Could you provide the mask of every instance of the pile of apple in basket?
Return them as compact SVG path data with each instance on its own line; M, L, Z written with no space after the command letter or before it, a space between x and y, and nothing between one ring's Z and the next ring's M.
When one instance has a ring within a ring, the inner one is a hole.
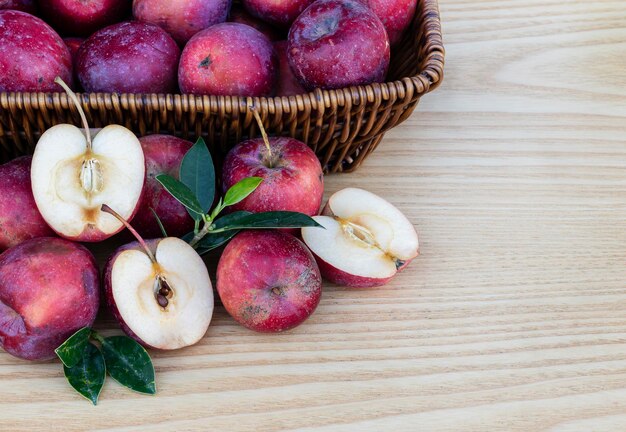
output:
M155 371L146 349L174 350L195 344L206 334L214 309L213 287L202 254L223 247L217 270L216 289L227 312L243 326L258 332L282 332L300 325L315 311L322 294L322 278L346 287L371 287L383 285L418 255L418 238L414 227L398 209L379 196L358 188L346 188L332 195L321 211L325 180L319 160L306 144L291 138L264 137L239 143L225 157L221 182L217 182L211 154L202 138L194 144L172 136L155 135L137 138L133 132L119 125L109 125L92 136L78 98L60 76L52 81L64 89L82 117L83 129L67 124L55 125L40 137L32 157L22 157L0 166L0 252L0 327L0 346L11 355L28 360L49 360L59 356L70 386L96 405L107 374L124 386L142 393L155 394ZM79 243L102 242L126 229L137 240L113 250L101 275L92 253ZM92 329L100 304L101 288L107 306L127 336L104 336ZM349 11L373 12L354 0L319 0L307 8L301 16L341 5ZM135 11L149 10L159 3L166 9L167 2L135 1ZM6 41L7 12L0 10L0 44ZM0 85L25 77L21 72L8 77L3 70ZM313 27L322 33L303 33L320 38L327 27ZM42 62L37 73L45 74L50 63ZM50 90L53 86L43 79L35 84ZM94 0L83 4L120 2ZM88 81L78 71L83 88ZM261 0L250 1L252 11ZM74 3L59 0L46 3Z

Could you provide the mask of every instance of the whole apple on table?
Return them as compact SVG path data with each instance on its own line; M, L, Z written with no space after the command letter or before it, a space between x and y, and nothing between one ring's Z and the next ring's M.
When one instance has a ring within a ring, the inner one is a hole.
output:
M293 96L315 88L335 88L384 81L390 60L390 46L401 39L415 10L416 0L300 0L296 1L248 0L234 10L230 0L84 0L20 1L0 1L0 92L60 91L63 86L82 118L82 129L65 123L48 129L38 141L33 156L19 158L0 167L0 346L12 355L29 360L53 359L56 348L79 329L93 325L102 289L107 306L124 332L147 348L177 349L197 343L208 329L213 311L213 287L201 253L225 244L218 266L215 288L228 314L247 328L261 332L283 332L301 324L314 313L322 295L322 279L348 287L373 287L385 284L418 255L419 243L414 227L398 209L384 199L362 189L350 188L334 193L323 207L324 181L321 162L304 142L282 136L246 140L233 147L225 158L217 188L222 194L195 203L172 192L163 182L201 194L188 179L188 166L204 147L166 134L139 137L121 125L109 125L92 135L80 103L69 87L95 92L223 94L249 96L280 95ZM127 229L137 240L113 250L101 277L92 253L79 243L102 242ZM313 218L308 226L286 221L297 214ZM254 215L269 215L260 224ZM274 224L270 215L285 217ZM132 11L136 20L124 22ZM229 232L219 231L230 222Z

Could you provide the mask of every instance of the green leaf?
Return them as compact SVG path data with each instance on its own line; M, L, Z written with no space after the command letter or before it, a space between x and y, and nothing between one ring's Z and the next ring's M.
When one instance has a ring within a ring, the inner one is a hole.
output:
M171 195L188 209L196 216L193 217L201 217L203 210L197 198L191 190L185 184L166 174L159 174L156 178Z
M83 357L85 349L88 344L91 331L90 327L84 327L71 336L61 345L54 351L66 367L71 368L75 366Z
M226 225L221 230L259 229L282 228L320 227L321 227L314 219L302 213L283 211L273 211L269 212L255 213L240 217Z
M224 206L231 206L236 204L240 202L250 195L259 186L263 179L259 177L250 177L242 180L237 183L230 188L226 193L224 199Z
M168 235L162 222L158 215L154 209L155 208L150 207L150 209L155 218L158 225L163 236L164 237L168 237Z
M154 367L148 354L144 348L134 340L126 336L113 336L102 339L102 348L107 370L110 376L124 386L139 393L150 394L156 394L155 375Z
M208 213L215 197L215 171L213 161L204 139L200 137L185 155L182 161L179 174L181 182L188 186L198 199L204 213Z
M95 405L97 405L98 398L105 381L106 373L105 361L102 353L97 347L90 343L87 343L84 348L83 357L72 367L68 367L64 365L64 373L69 383L76 391Z

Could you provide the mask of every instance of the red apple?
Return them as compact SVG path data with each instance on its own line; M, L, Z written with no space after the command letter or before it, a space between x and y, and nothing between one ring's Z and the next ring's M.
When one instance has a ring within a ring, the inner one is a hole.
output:
M0 9L9 9L18 10L32 14L36 14L37 8L34 0L0 0Z
M0 251L7 249L32 238L53 236L54 232L45 222L38 210L32 193L30 177L30 167L32 159L30 156L25 156L0 166Z
M249 13L267 22L279 27L288 28L295 19L311 4L316 0L243 0L243 4Z
M157 175L164 173L178 179L181 162L186 153L192 146L191 142L176 137L165 135L152 135L139 138L144 152L146 167L146 181L142 198L139 204L139 209L132 221L134 226L141 235L146 238L154 238L163 236L151 208L157 213L167 233L172 236L180 237L189 232L193 229L194 224L185 207L170 194L163 187L156 179Z
M217 290L224 306L230 315L243 326L258 332L281 332L298 326L312 314L320 301L321 293L321 276L312 255L302 242L288 234L276 231L245 231L237 235L226 247L219 261L217 273Z
M417 0L361 0L369 6L380 19L386 28L390 42L392 46L398 43L414 17L417 4Z
M80 82L86 92L145 93L171 93L176 91L176 74L180 52L177 44L165 31L156 25L137 22L125 22L102 29L87 39L79 49L77 57L77 71Z
M274 211L297 211L311 216L318 214L323 196L323 173L321 165L315 154L305 143L292 138L280 137L269 139L271 155L263 139L248 140L238 144L227 154L223 166L222 184L224 192L239 181L250 176L262 177L263 181L253 193L237 205L233 206L235 210L245 210L253 212Z
M97 266L93 255L81 245L57 238L39 238L29 240L4 252L0 257L0 344L9 354L28 360L43 360L55 358L54 350L76 331L86 326L91 326L97 314L99 302L99 279Z
M258 31L246 25L235 23L222 23L211 27L195 35L186 45L181 56L178 75L180 88L183 93L194 94L257 96L269 95L273 88L277 73L277 60L271 43L268 38Z
M287 41L274 42L274 48L278 58L279 68L279 75L276 86L276 91L275 89L276 96L288 96L302 94L308 92L302 86L293 73L287 57Z
M302 238L316 258L324 278L338 285L363 288L384 285L403 269L418 255L419 247L418 236L413 225L395 206L377 195L358 188L346 188L332 195L324 209L323 216L315 216L314 219L326 229L302 228Z
M168 32L179 44L184 45L193 35L206 28L226 21L231 4L231 0L133 0L133 16L138 20L158 25Z
M99 30L104 27L121 21L130 15L131 4L131 0L44 0L39 2L40 8L44 17L50 23L64 35L81 36L87 36Z
M356 0L318 0L303 12L294 22L289 32L288 43L288 55L290 64L295 75L307 89L321 88L332 89L384 81L389 64L390 56L390 47L386 31L381 21L367 6Z
M72 64L70 52L59 35L47 24L40 19L24 12L12 10L0 10L0 92L47 92L56 91L58 87L54 82L55 77L59 76L67 82L71 81L72 75Z
M254 28L262 33L272 41L277 41L286 38L286 32L282 31L263 21L251 15L244 9L241 6L233 5L229 17L228 21L247 25Z

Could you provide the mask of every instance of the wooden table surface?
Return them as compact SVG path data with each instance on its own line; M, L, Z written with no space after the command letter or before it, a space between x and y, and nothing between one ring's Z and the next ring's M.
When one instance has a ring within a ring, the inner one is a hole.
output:
M318 311L306 324L287 334L266 336L246 331L218 308L206 337L198 345L178 352L154 353L159 394L154 398L132 394L109 379L96 408L69 389L58 363L31 365L0 352L0 430L221 431L249 430L364 431L626 431L626 1L441 0L447 57L445 84L423 99L414 116L391 132L358 173L327 178L327 194L347 186L360 186L386 197L406 213L420 232L422 255L386 288L353 290L327 285ZM99 325L110 335L116 331L107 319Z

